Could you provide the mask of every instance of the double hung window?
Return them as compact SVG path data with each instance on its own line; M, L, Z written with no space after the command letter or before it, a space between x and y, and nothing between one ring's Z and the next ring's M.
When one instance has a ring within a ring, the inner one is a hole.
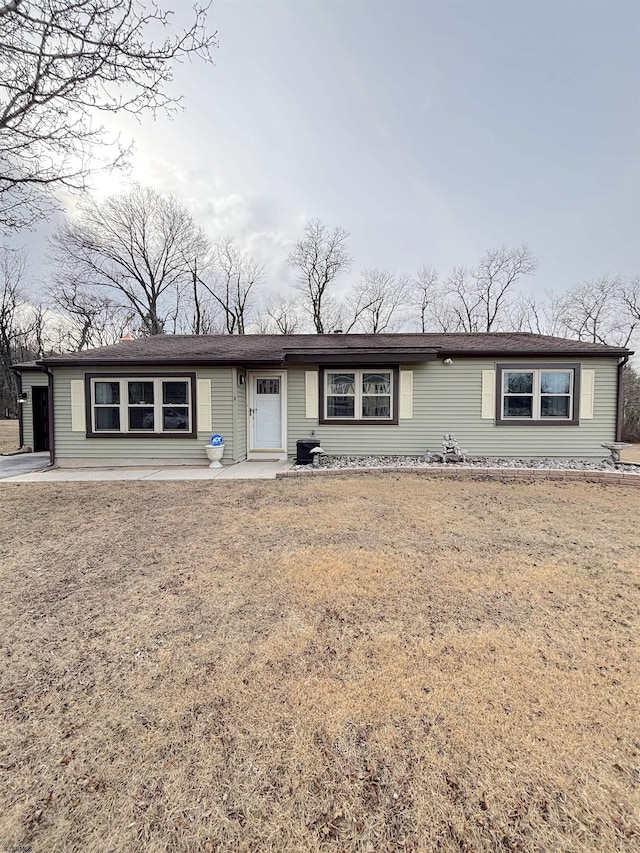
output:
M90 379L91 401L91 433L96 434L125 434L131 436L174 434L178 435L191 434L193 430L193 377L180 376L164 377L131 376L123 377L95 376Z
M323 382L323 421L328 422L342 421L365 422L394 422L394 400L396 378L394 369L343 369L329 368L324 371Z
M505 423L529 422L552 423L577 423L576 399L580 371L574 366L525 367L506 365L500 368L500 389L498 421Z

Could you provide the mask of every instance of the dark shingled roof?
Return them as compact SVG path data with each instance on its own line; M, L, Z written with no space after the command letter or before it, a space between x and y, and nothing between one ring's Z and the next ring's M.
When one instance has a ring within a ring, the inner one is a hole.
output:
M152 365L192 365L203 364L272 365L289 363L332 360L345 362L372 354L383 361L418 361L457 355L476 356L618 356L631 354L626 348L525 333L505 333L351 334L295 335L163 335L122 341L114 345L67 354L48 356L37 363L51 366Z
M17 370L21 371L34 370L41 371L40 365L35 361L29 361L21 363L10 366L13 371Z

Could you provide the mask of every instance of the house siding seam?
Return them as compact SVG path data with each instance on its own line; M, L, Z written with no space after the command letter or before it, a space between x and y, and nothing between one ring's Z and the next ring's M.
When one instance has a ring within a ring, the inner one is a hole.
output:
M233 462L244 461L247 457L247 432L246 383L239 384L239 375L246 376L243 370L233 369L233 393L234 411L233 418L234 440L234 451Z
M71 379L84 379L85 370L81 368L55 368L55 382L54 404L56 460L60 466L90 464L104 465L203 464L207 462L204 447L210 438L209 432L199 432L197 438L183 439L152 438L132 439L87 438L84 434L71 431ZM220 432L225 438L225 451L222 462L232 462L234 453L233 440L233 368L198 368L196 379L210 379L212 388L212 421L214 432ZM91 369L92 373L108 375L115 371L107 369ZM160 369L157 375L165 375ZM135 373L135 365L130 372Z
M341 425L319 424L318 420L305 418L305 370L309 370L309 365L290 367L288 373L289 401L288 423L289 455L295 455L297 439L309 439L312 430L320 445L330 454L424 454L426 450L440 451L443 434L453 432L462 448L472 455L543 457L547 456L587 458L603 456L602 442L614 440L617 372L617 358L583 358L579 360L583 368L595 370L594 419L584 420L577 426L522 426L496 425L492 419L482 419L482 370L494 370L499 361L457 357L451 366L438 361L401 365L401 369L413 369L413 418L394 425ZM576 357L561 358L554 356L548 359L554 363L576 363ZM541 358L517 358L518 363L540 363Z

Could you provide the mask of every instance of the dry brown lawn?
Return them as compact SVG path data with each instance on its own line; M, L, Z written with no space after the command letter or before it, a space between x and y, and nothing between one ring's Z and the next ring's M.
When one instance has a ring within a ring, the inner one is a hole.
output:
M1 640L0 847L42 852L200 851L524 851L636 851L640 849L640 677L638 635L640 564L637 493L631 489L573 484L432 481L415 475L238 483L137 483L5 485L0 489Z
M621 452L621 457L622 461L631 463L640 464L640 444L634 444Z
M17 449L19 442L19 426L17 420L8 420L0 419L0 454L6 453Z

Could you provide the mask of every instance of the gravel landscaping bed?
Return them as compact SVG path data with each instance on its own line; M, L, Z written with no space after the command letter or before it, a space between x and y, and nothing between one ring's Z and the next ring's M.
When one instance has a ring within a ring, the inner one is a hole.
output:
M619 471L640 474L640 465L625 463L614 464L609 460L597 461L546 458L540 459L481 457L468 458L466 462L449 462L445 463L429 454L422 456L397 456L393 455L377 456L334 456L324 455L319 458L319 469L350 469L388 467L422 467L472 468L476 467L487 468L507 468L612 471ZM310 465L294 465L292 470L304 470L314 467Z

